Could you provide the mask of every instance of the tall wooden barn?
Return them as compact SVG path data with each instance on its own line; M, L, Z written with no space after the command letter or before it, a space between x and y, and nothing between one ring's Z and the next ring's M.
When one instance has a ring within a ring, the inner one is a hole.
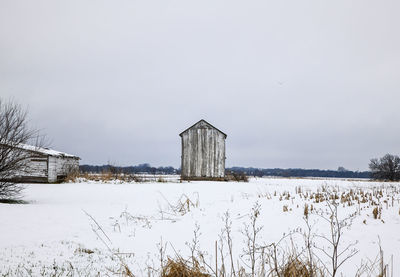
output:
M79 162L80 158L76 156L46 148L38 147L24 144L20 144L17 148L25 152L24 156L26 160L24 168L20 171L15 173L14 180L21 182L29 182L52 183L61 181L66 178L68 173L72 171L79 171Z
M181 163L181 178L187 180L204 180L221 179L225 177L225 140L228 136L226 134L204 120L201 120L178 135L181 137L182 148Z

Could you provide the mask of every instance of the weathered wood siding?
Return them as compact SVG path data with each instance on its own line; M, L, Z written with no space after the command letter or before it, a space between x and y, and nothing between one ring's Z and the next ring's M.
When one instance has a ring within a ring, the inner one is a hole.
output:
M38 182L36 181L42 182L47 180L48 169L47 162L47 157L44 155L42 155L35 154L27 160L24 167L16 174L16 178L22 180L34 182Z
M17 182L54 182L61 181L72 171L79 171L79 157L65 153L45 148L25 144L21 144L10 146L8 144L0 143L0 147L12 147L11 151L16 151L11 153L18 157L21 163L17 170L15 170L5 177L6 180L11 180Z
M79 171L79 158L75 156L65 154L51 155L41 152L51 152L62 153L51 150L45 149L45 151L33 151L29 149L24 151L20 155L24 158L20 168L16 171L12 173L11 179L17 182L49 182L51 183L61 181L73 170Z
M47 156L36 153L30 154L22 164L20 169L13 173L12 179L17 182L47 182L47 176L48 172L47 168Z
M225 141L226 135L211 125L204 121L201 121L196 124L182 133L181 134L182 147L181 168L181 174L183 178L221 178L225 176Z
M57 162L58 158L53 156L48 156L48 182L50 183L57 182Z
M79 160L74 158L64 157L59 157L49 156L48 169L48 182L55 182L64 179L71 170L79 170Z

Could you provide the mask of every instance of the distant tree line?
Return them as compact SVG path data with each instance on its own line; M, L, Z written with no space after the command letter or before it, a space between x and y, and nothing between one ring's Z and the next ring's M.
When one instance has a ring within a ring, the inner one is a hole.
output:
M291 168L287 169L275 168L270 169L247 167L234 167L226 168L226 173L234 175L244 175L258 177L268 176L287 177L314 177L337 178L364 178L387 181L400 181L400 157L396 155L388 154L380 158L375 158L370 160L369 167L370 171L350 171L341 166L336 170L305 169L297 168ZM165 167L153 167L147 163L134 166L121 167L108 164L108 165L97 166L89 165L81 165L80 168L81 172L96 173L108 172L117 173L136 174L140 173L153 174L180 174L181 168L177 169L171 166Z
M293 168L287 169L282 169L278 168L270 169L254 168L250 167L248 168L242 167L234 167L225 169L228 171L237 172L242 172L249 176L261 177L266 176L291 177L319 177L342 178L370 178L371 176L370 171L362 171L364 172L345 170L343 167L339 167L338 170L330 170L308 169Z
M243 173L249 176L261 177L266 176L291 177L321 177L344 178L371 178L371 173L367 171L360 172L347 170L340 166L337 170L302 169L279 169L281 168L268 169L248 167L232 167L226 169L226 172L231 172L239 174ZM95 173L110 172L115 173L136 174L140 173L153 174L180 174L180 168L177 169L171 166L165 167L154 167L147 163L134 166L129 166L123 167L111 165L103 165L99 166L89 165L81 165L80 168L81 172L88 173Z
M80 171L84 173L97 173L110 172L114 173L135 174L143 173L150 174L180 174L180 169L176 169L172 166L162 167L152 167L149 163L140 164L135 166L126 166L124 167L107 164L109 165L102 165L98 166L94 165L80 165Z

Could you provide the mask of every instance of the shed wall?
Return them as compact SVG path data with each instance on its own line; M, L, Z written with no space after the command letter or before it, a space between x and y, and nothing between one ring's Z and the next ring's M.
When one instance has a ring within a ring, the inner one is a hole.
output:
M24 145L24 147L29 147L29 149L21 148L17 148L22 150L17 153L23 160L21 165L18 170L13 171L8 178L16 182L55 182L63 180L71 170L79 170L79 158L71 155L50 155L45 152L51 152L62 153L53 150L45 149L42 151L33 151L29 145Z
M57 159L59 158L52 156L48 156L48 182L53 183L53 182L57 182Z
M38 154L34 154L26 159L23 163L19 170L13 172L13 176L12 179L17 182L46 182L47 180L48 167L47 164L47 156Z
M182 163L181 168L182 172L181 174L183 178L197 177L220 178L225 176L225 135L213 128L208 128L203 126L200 128L192 128L183 133L181 137L182 143Z
M72 170L79 170L79 160L74 158L66 157L59 157L49 156L49 161L48 166L49 164L48 173L49 171L48 178L48 182L55 182L61 180L66 177L68 173Z
M26 169L26 173L24 173L34 177L46 177L47 175L47 159L46 157L44 158L32 158L28 163L28 165Z

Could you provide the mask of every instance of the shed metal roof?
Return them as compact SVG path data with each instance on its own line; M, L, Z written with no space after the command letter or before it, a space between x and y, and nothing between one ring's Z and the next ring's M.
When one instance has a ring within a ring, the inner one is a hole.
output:
M20 143L20 144L13 146L20 149L22 149L33 152L51 156L60 157L64 157L75 158L79 159L79 157L74 155L61 152L47 148L39 147L31 145L24 144Z

